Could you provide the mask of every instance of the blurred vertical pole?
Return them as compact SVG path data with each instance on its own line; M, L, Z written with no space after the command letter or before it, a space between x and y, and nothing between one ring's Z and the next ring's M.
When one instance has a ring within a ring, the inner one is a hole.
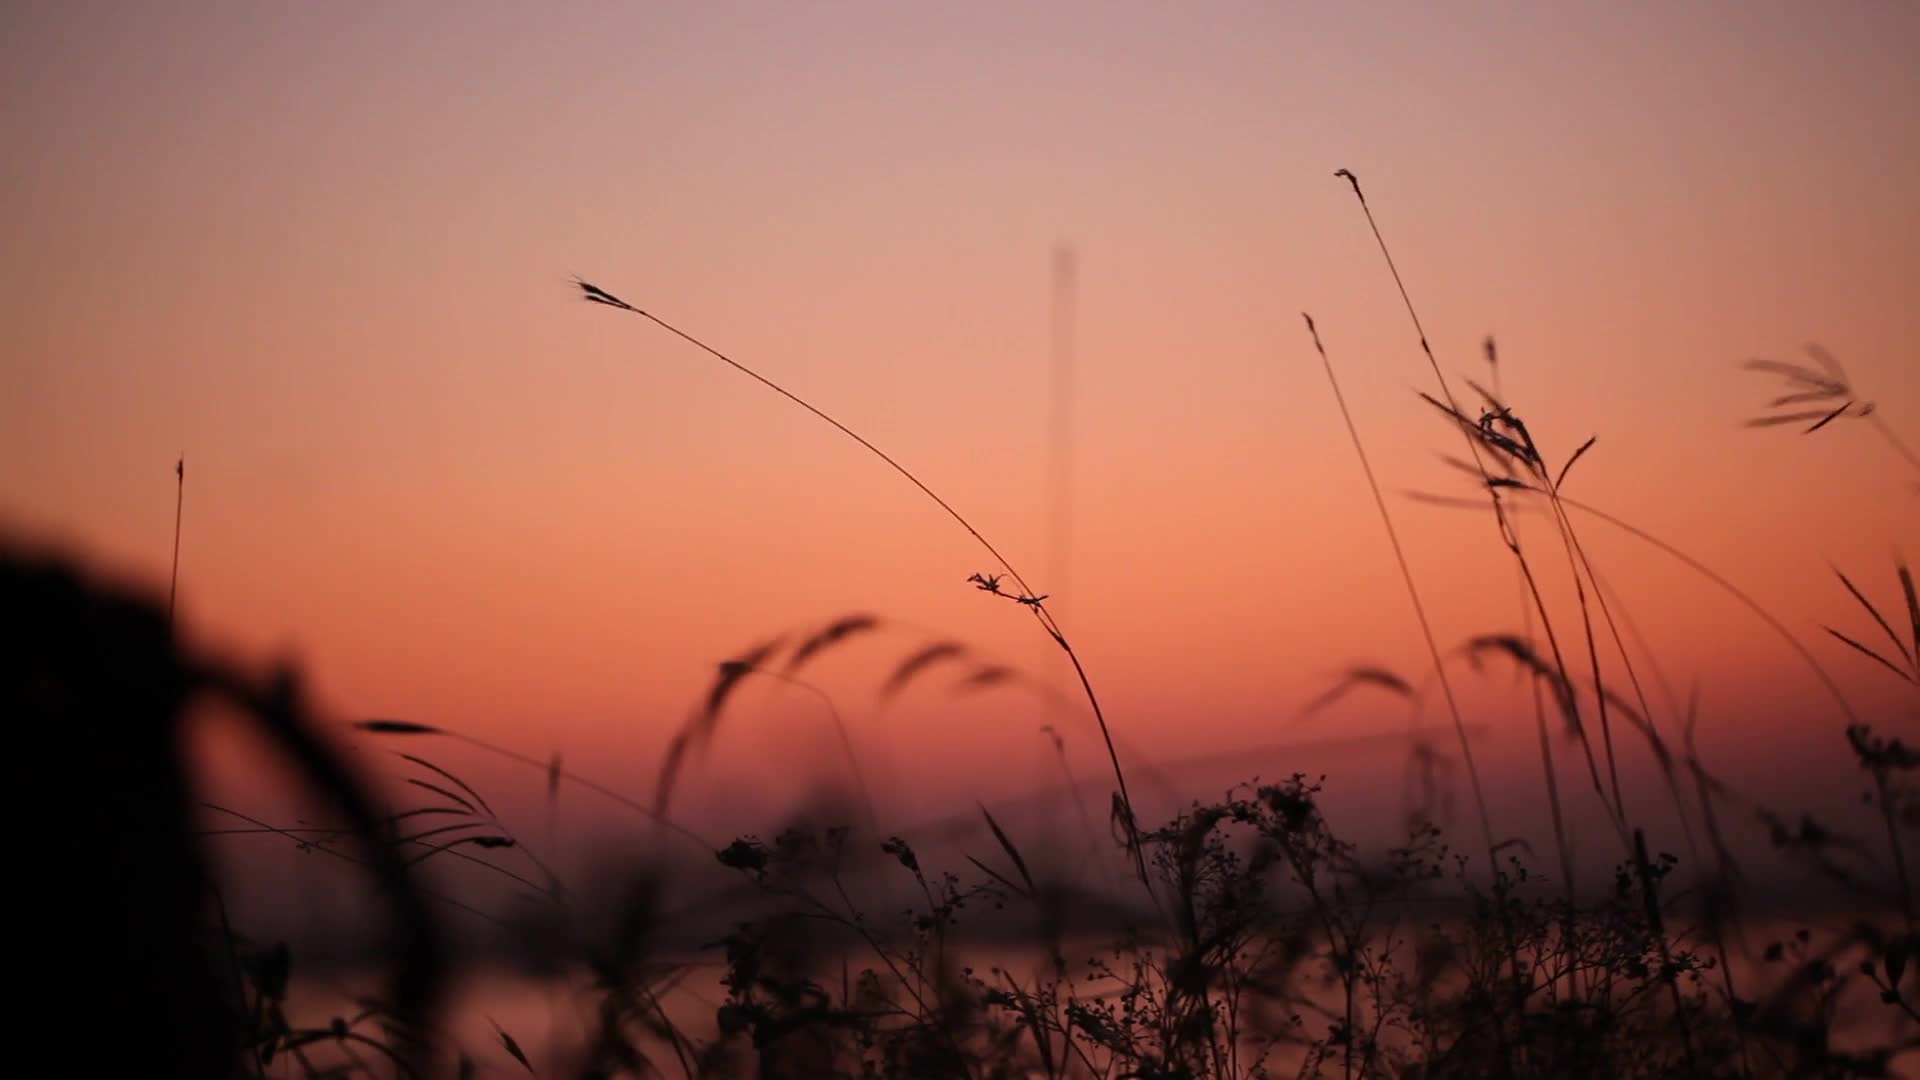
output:
M1077 311L1078 255L1070 243L1057 242L1052 255L1049 440L1047 489L1048 523L1047 579L1038 588L1049 595L1048 608L1057 615L1067 611L1072 598L1071 561L1073 535L1073 462ZM1059 758L1059 765L1066 783L1064 797L1072 802L1088 832L1088 857L1093 859L1101 880L1110 888L1115 884L1111 865L1099 858L1090 816L1076 783L1056 726L1049 725ZM1059 688L1064 690L1072 680L1070 662L1056 649L1051 667ZM1056 725L1071 707L1065 704L1069 699L1063 696L1056 698Z
M1048 498L1049 515L1048 574L1043 587L1052 597L1049 608L1063 613L1071 601L1072 493L1072 468L1077 274L1077 255L1071 246L1063 242L1055 246L1052 262L1052 310Z

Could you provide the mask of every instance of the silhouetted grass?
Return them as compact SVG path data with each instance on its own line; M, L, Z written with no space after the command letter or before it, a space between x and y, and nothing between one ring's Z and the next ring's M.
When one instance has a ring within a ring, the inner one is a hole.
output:
M1312 317L1304 312L1303 318L1326 375L1337 407L1345 424L1392 549L1420 629L1459 739L1460 750L1467 769L1478 818L1490 863L1494 844L1492 825L1478 771L1466 733L1466 725L1422 601L1397 530L1328 356ZM1356 195L1360 189L1354 180Z
M1496 375L1476 417L1455 398L1356 176L1347 171L1438 385L1428 405L1466 441L1475 499L1427 498L1490 514L1521 585L1522 631L1490 626L1445 649L1428 620L1415 570L1317 327L1306 323L1390 541L1433 668L1411 680L1378 661L1356 661L1299 713L1318 714L1358 688L1406 701L1415 719L1404 740L1426 790L1397 837L1363 846L1337 825L1316 777L1250 781L1145 822L1089 678L1041 595L952 507L901 465L833 418L710 346L593 285L577 283L589 301L645 317L807 409L897 470L978 540L1000 569L967 578L972 587L1027 608L1073 663L1114 776L1108 837L1101 838L1059 730L1045 726L1060 785L923 823L896 821L870 787L856 734L812 667L841 648L870 648L887 620L858 612L767 639L724 660L665 748L650 792L434 723L376 718L352 726L395 749L386 805L324 735L288 669L262 680L182 646L166 609L99 587L48 561L0 558L0 621L21 644L0 652L0 705L27 744L15 786L29 809L30 937L53 959L29 965L28 1036L69 1054L63 1073L267 1077L348 1075L1090 1077L1875 1076L1909 1065L1920 1050L1919 919L1907 847L1920 827L1920 751L1871 727L1815 653L1748 591L1644 529L1565 494L1566 481L1599 443L1590 436L1563 458L1548 454ZM1757 799L1709 768L1697 748L1698 702L1683 707L1574 526L1575 514L1598 519L1664 551L1733 597L1787 643L1826 689L1862 784L1863 820L1829 823ZM292 847L371 881L384 921L378 988L332 1016L315 1020L293 951L231 922L205 847L248 837ZM825 799L771 832L718 844L669 815L704 754L743 753L740 687L758 677L794 684L823 705L859 805ZM1474 757L1472 718L1448 668L1495 662L1531 684L1558 877L1536 872L1528 828L1497 832ZM199 797L181 745L191 707L225 706L284 756L315 797L312 819L289 824ZM1920 688L1920 603L1907 565L1894 563L1898 594L1834 568L1854 621L1822 628L1862 675ZM464 1033L446 1011L454 960L490 950L583 1008L583 1039L540 1044L482 1000ZM1045 684L961 642L923 634L877 677L875 709L943 680L947 696ZM1912 456L1822 351L1812 367L1763 360L1748 366L1789 381L1756 426L1871 420L1908 462ZM655 824L639 848L564 874L551 862L565 787L592 791ZM1576 889L1570 809L1552 753L1556 736L1579 745L1595 799L1621 844L1610 880ZM440 748L458 744L519 764L544 782L547 851L535 848ZM1418 711L1439 686L1478 817L1474 856L1450 851L1436 809L1444 766ZM1642 751L1670 795L1691 869L1630 811L1619 774ZM1574 586L1569 609L1549 605L1518 523L1535 511L1552 524ZM1820 884L1825 909L1766 907L1765 881ZM1570 669L1556 626L1579 619L1584 668ZM1643 687L1629 637L1665 694L1666 727ZM1132 750L1134 779L1149 791L1155 767ZM1766 869L1736 853L1759 842L1771 849ZM1275 753L1242 747L1234 765Z
M1819 367L1818 371L1799 364L1763 358L1750 359L1744 366L1748 369L1781 377L1786 392L1768 401L1765 414L1747 420L1746 427L1763 427L1806 424L1801 433L1812 434L1843 418L1867 421L1897 457L1920 475L1920 456L1899 437L1872 401L1861 401L1836 357L1819 344L1808 344L1804 350Z
M1030 610L1041 627L1068 657L1104 738L1118 789L1114 798L1130 837L1138 831L1133 806L1109 725L1084 666L1059 624L1043 604L1047 596L1036 591L991 542L949 503L906 467L850 428L802 398L717 349L646 310L634 306L589 282L574 280L586 301L643 317L786 398L851 439L894 470L935 503L981 545L1019 589L1018 593L1002 592L999 583L1003 574L974 574L970 578L982 591L1005 597ZM1152 890L1139 852L1134 853L1142 884Z

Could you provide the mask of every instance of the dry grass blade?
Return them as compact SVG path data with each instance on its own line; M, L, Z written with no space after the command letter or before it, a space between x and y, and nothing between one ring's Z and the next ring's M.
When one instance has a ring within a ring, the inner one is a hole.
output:
M440 729L427 725L406 721L383 719L372 719L359 722L354 725L357 729L376 734L407 735L442 735L446 733Z
M439 795L463 808L470 814L478 814L478 810L471 802L459 795L447 789L426 781L415 778L408 778L406 782Z
M457 808L433 806L413 809L392 814L383 820L394 824L420 816L433 816L453 814L463 814L467 813Z
M956 642L943 641L930 644L908 656L898 665L881 686L879 696L882 702L896 695L919 674L931 666L944 660L957 659L965 655L967 651L965 646Z
M649 813L657 819L664 819L681 768L690 745L690 731L683 729L671 739L663 756L660 774L657 779L653 805Z
M1631 726L1642 734L1663 771L1671 771L1673 757L1664 740L1646 717L1633 705L1612 689L1604 689L1603 693L1611 706L1626 718Z
M1014 680L1018 674L1015 670L1004 665L990 664L976 669L954 685L953 692L959 693L988 688Z
M1917 668L1920 668L1920 597L1917 597L1914 578L1908 567L1903 562L1897 565L1897 574L1901 582L1909 613L1913 638L1913 654Z
M1471 378L1466 378L1465 383L1481 398L1483 403L1490 412L1497 414L1503 414L1509 412L1509 407L1498 395L1487 389Z
M1477 430L1479 425L1452 406L1440 401L1424 391L1416 391L1419 397L1450 418L1460 423L1471 427Z
M1347 670L1336 683L1301 709L1301 718L1305 719L1357 688L1365 686L1377 687L1407 699L1412 699L1415 695L1413 687L1395 673L1378 667L1357 666Z
M1843 585L1870 615L1894 645L1909 666L1914 664L1914 656L1900 640L1890 625L1877 609L1851 581L1836 567L1831 567ZM1898 569L1907 593L1909 607L1913 608L1913 596L1911 578L1901 565ZM1920 630L1920 613L1915 614L1916 630ZM1916 643L1920 645L1920 633L1916 633Z
M449 852L458 847L468 845L492 849L516 847L515 842L511 838L497 835L459 837L443 844L429 846L427 850L407 863L408 866L416 865L438 854ZM538 889L537 885L527 881L528 886Z
M1511 634L1490 634L1476 637L1468 641L1465 647L1467 656L1477 665L1479 656L1487 652L1496 652L1508 657L1543 681L1549 686L1562 713L1569 732L1578 735L1582 728L1573 686L1568 678L1562 672L1539 656L1530 642Z
M494 1028L503 1046L512 1057L525 1068L529 1075L537 1075L527 1056L512 1036L492 1017L487 1018Z
M1849 399L1830 412L1826 414L1806 429L1802 434L1810 434L1819 430L1843 414L1854 404Z
M199 805L206 809L242 820L266 832L283 837L307 851L316 851L351 864L364 867L368 865L366 860L329 846L329 841L317 839L311 840L303 838L298 831L275 826L263 820L214 803L203 802ZM507 925L491 914L453 897L422 888L421 894L437 902L464 912L503 928Z
M878 618L869 614L859 613L839 618L828 624L818 632L800 643L789 658L783 670L788 674L792 674L823 651L852 637L878 629L881 624Z
M1820 365L1837 384L1845 385L1847 380L1843 369L1835 357L1823 346L1817 343L1808 343L1803 347L1805 352Z
M1755 358L1747 361L1742 365L1747 369L1781 375L1792 381L1805 384L1818 390L1829 392L1844 392L1845 384L1831 375L1786 362L1767 359Z
M1445 403L1422 391L1416 391L1419 397L1451 419L1477 432L1480 425L1475 421L1467 417L1452 406Z
M982 804L979 807L994 836L1013 863L1025 884L1029 895L1038 891L1026 862L1008 836L989 811Z
M1529 641L1511 634L1491 634L1473 638L1463 647L1470 662L1478 666L1480 655L1485 652L1495 652L1505 655L1548 684L1562 713L1568 735L1580 745L1594 789L1615 828L1625 836L1625 819L1618 797L1610 801L1580 715L1574 686L1561 667L1546 661L1538 655Z
M1568 473L1573 466L1597 441L1597 434L1588 438L1570 457L1563 466L1555 480L1554 485L1555 489L1561 488Z
M1913 676L1877 652L1854 639L1830 627L1823 627L1828 633L1843 643L1858 651L1883 666L1897 677L1911 684L1914 680Z
M965 859L977 868L1011 891L1023 897L1031 897L1032 893L972 855L962 855Z
M1437 455L1441 462L1472 477L1477 482L1484 480L1485 474L1480 467L1451 455L1442 453ZM1512 477L1516 475L1512 462L1504 455L1494 455L1492 461L1505 476ZM1476 508L1484 508L1484 502L1475 500L1473 504Z
M865 783L846 724L832 698L818 687L789 673L793 665L782 671L764 667L759 664L779 650L785 637L761 645L736 658L722 663L704 709L692 716L668 744L657 783L653 814L663 815L689 751L703 751L717 737L720 709L741 681L754 673L787 683L808 692L825 706L845 752L852 775L866 805L869 819L877 822L869 787ZM810 641L835 640L855 631L843 627L878 625L870 616L856 616L833 624Z
M1828 390L1813 390L1787 394L1771 400L1768 404L1768 408L1779 408L1789 405L1817 401L1829 400L1836 395Z
M1413 502L1442 508L1482 512L1487 508L1484 500L1457 496L1449 496L1414 490L1402 490L1398 494Z
M453 773L419 756L404 753L399 755L406 760L431 771L445 778L454 784L463 792L470 796L489 817L495 817L491 808L477 791Z
M419 843L432 837L450 832L482 828L486 823L475 820L469 820L425 830L396 838L396 843Z
M783 636L760 645L737 657L719 664L715 679L702 710L694 720L700 739L710 738L717 724L720 712L732 692L746 675L760 666L785 643Z
M1812 410L1750 419L1744 422L1744 427L1759 428L1797 424L1820 419L1829 415L1825 410Z
M374 732L408 735L431 735L454 739L527 767L547 773L551 797L557 797L557 782L564 781L575 784L646 817L706 853L716 846L706 838L665 817L660 812L606 785L562 768L559 755L544 761L465 733L407 721L371 720L353 724L356 729ZM669 758L685 753L688 733L683 727L669 749ZM414 813L444 813L460 811L439 809Z
M1137 845L1140 832L1127 805L1116 790L1111 796L1109 822L1110 834L1117 840L1129 846Z

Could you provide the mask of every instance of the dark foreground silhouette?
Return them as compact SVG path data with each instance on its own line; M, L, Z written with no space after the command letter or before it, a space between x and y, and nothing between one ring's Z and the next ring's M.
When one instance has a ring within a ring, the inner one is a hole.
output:
M313 730L292 670L258 681L179 649L160 605L89 582L69 564L0 547L0 690L0 709L14 742L6 755L16 916L10 936L25 948L15 978L14 1032L58 1072L97 1075L253 1076L249 1053L261 1017L247 998L245 969L271 982L274 956L240 956L190 819L195 805L182 743L195 708L221 703L240 715L288 759L319 801L347 824L389 913L393 969L384 1006L400 1056L418 1055L427 1041L442 989L443 951L438 934L363 786Z
M1075 880L983 810L990 841L968 859L970 880L926 866L909 842L823 822L737 840L713 854L757 899L707 951L720 964L719 997L690 1011L663 1005L694 967L659 948L668 878L639 881L595 940L556 938L540 966L556 984L595 1003L583 1045L529 1049L502 1027L493 1050L535 1075L1229 1077L1282 1074L1361 1076L1873 1076L1920 1045L1910 893L1875 861L1856 862L1816 823L1765 817L1781 850L1857 892L1849 908L1818 931L1740 920L1737 867L1688 868L1634 831L1610 887L1582 895L1530 872L1514 848L1497 871L1451 854L1430 822L1414 817L1403 843L1370 855L1341 839L1321 811L1318 785L1300 778L1236 789L1157 828L1114 828L1115 870L1143 869L1130 923L1090 918ZM18 739L8 759L15 845L17 1038L73 1075L470 1075L476 1067L439 1024L450 957L408 857L419 850L316 732L290 670L257 679L180 647L160 606L97 583L55 560L0 551L0 705ZM385 990L354 1019L306 1029L289 1023L289 955L230 926L198 834L183 741L203 706L234 710L278 751L341 827L328 842L374 880L385 916ZM1895 844L1917 825L1906 783L1920 756L1860 728L1847 733ZM994 941L991 965L969 930L1018 916L1026 930ZM447 733L391 720L361 726L396 740ZM1703 808L1722 796L1704 771L1695 776ZM549 897L561 917L568 900L556 883Z

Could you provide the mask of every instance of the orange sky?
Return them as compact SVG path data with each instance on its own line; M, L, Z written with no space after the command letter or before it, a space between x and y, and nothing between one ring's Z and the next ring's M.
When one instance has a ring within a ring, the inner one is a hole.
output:
M1046 566L1049 270L1057 242L1080 254L1072 587L1048 586L1122 737L1149 757L1400 725L1401 713L1362 698L1299 732L1285 727L1296 707L1354 661L1420 670L1418 632L1297 312L1315 313L1387 487L1461 490L1433 453L1460 447L1412 395L1432 383L1340 166L1361 175L1448 372L1480 374L1479 337L1499 335L1511 397L1556 458L1598 433L1569 490L1659 533L1750 588L1811 641L1821 620L1871 630L1824 568L1830 559L1895 604L1891 555L1920 556L1915 480L1863 422L1809 436L1739 427L1776 388L1736 365L1823 341L1909 443L1920 443L1920 65L1920 8L1895 4L1407 6L905 5L24 5L0 15L0 521L12 532L62 540L163 591L171 536L174 455L188 458L182 606L195 636L251 656L298 655L337 715L389 714L460 728L542 755L556 747L643 792L663 742L721 659L770 634L870 610L1057 677L1051 647L1019 613L963 584L985 556L929 502L832 430L646 322L576 302L568 275L584 275L717 345L860 429L959 506L1032 579ZM1648 549L1591 525L1590 544L1681 688L1700 682L1714 749L1764 770L1812 741L1841 762L1836 723L1788 652L1722 595ZM934 683L878 719L869 704L881 673L927 637L898 633L859 644L818 671L906 801L1024 786L1048 767L1031 698L1002 691L944 706ZM1443 644L1519 623L1513 571L1483 518L1394 501ZM709 770L715 790L794 759L833 768L831 746L806 696L767 687L745 697L734 760ZM1499 775L1530 766L1531 727L1504 675L1474 692ZM1899 686L1827 643L1814 646L1866 704L1910 713ZM1326 766L1398 778L1393 755Z

